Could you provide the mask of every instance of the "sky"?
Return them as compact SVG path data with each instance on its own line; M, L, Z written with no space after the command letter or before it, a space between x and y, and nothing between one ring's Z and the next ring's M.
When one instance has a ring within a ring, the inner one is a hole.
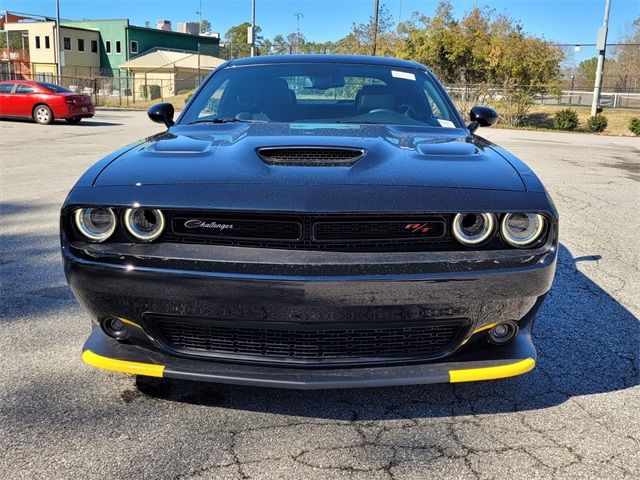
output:
M157 19L169 19L175 27L179 21L197 21L201 3L203 18L212 22L212 29L223 34L231 26L251 20L251 0L60 0L61 17L69 19L96 18L129 18L132 24L144 26L146 20L154 26ZM487 5L520 21L526 32L563 44L595 43L597 30L602 23L605 0L452 0L455 15L460 16L473 7ZM256 0L256 23L261 26L264 38L270 38L279 33L286 35L296 30L296 12L301 12L300 29L307 39L318 42L336 40L348 34L353 23L367 22L373 11L373 0ZM640 0L611 0L608 43L614 42L626 32L634 18L640 17ZM414 10L432 16L439 0L380 0L389 10L395 19L407 20ZM55 16L55 0L0 0L0 10ZM577 62L598 54L594 47L582 47L578 53L569 48L570 60Z

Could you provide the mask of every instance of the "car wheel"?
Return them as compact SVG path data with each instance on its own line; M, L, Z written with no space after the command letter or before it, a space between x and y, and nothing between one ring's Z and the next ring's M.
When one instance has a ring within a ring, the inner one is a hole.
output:
M34 120L39 124L46 125L50 124L53 120L53 115L51 110L48 106L44 105L39 105L34 109L33 116Z
M67 123L72 124L79 124L81 121L81 117L76 117L72 118L67 118L66 121Z

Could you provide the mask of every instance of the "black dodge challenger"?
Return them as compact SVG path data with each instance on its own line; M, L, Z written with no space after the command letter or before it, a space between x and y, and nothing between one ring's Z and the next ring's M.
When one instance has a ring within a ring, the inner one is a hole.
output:
M558 215L550 197L534 173L514 155L474 134L479 126L494 125L498 115L487 107L473 107L467 126L440 83L426 67L412 62L372 56L263 56L229 61L210 74L174 122L171 104L159 104L149 110L150 119L166 124L168 130L120 149L92 166L73 187L61 211L61 243L66 275L73 292L92 317L92 332L84 347L83 359L95 367L140 375L291 388L334 388L486 380L523 374L535 366L536 353L531 337L535 315L552 284L557 258Z

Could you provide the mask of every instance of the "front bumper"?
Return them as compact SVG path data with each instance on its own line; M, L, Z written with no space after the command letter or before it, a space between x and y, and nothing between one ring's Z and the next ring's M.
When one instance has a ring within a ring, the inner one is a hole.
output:
M83 356L87 363L102 368L135 374L230 383L306 389L360 387L465 381L501 378L525 373L534 367L536 355L530 336L534 317L552 283L556 259L556 245L548 245L535 251L374 254L344 254L162 244L154 245L103 245L69 244L63 236L63 254L68 282L78 299L94 317L94 330L85 346ZM308 325L316 323L356 321L367 327L373 318L427 323L435 319L465 318L469 323L468 331L451 349L436 358L393 358L377 363L356 359L349 364L297 365L220 356L205 358L171 351L149 324L154 314L258 322L268 325L282 321ZM520 331L513 341L502 347L486 343L486 330L501 320L517 320ZM108 315L124 319L132 333L127 342L119 342L104 335L97 322Z

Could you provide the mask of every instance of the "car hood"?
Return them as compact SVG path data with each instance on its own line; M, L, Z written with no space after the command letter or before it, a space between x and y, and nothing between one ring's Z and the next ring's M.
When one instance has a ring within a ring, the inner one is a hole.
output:
M166 132L147 139L120 155L105 168L94 181L95 186L202 184L350 185L422 186L524 191L524 184L513 166L488 146L461 129L374 125L239 123L175 126ZM365 155L351 166L271 165L264 162L256 152L261 147L336 147L359 148L365 151Z

